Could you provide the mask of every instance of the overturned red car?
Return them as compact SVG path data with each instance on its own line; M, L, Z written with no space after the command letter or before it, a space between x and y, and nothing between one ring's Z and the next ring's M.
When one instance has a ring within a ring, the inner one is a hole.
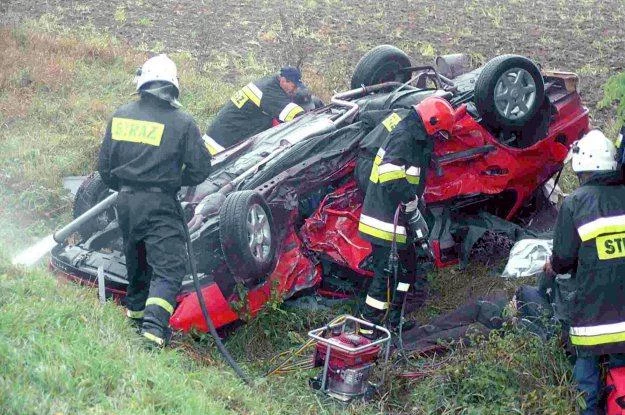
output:
M414 67L405 52L384 44L368 52L355 67L351 90L334 95L331 103L250 138L218 154L213 161L214 172L201 186L182 189L179 195L188 220L203 298L217 328L258 312L273 294L286 298L311 287L327 291L325 281L330 273L361 284L371 275L368 264L370 244L358 237L357 228L363 195L351 177L360 142L374 126L365 121L367 112L390 113L393 109L412 106L431 94L446 98L455 109L455 125L451 139L434 142L434 156L428 175L425 199L434 223L429 236L437 267L456 262L461 235L454 234L450 225L457 213L468 215L482 211L510 220L531 200L537 189L562 168L569 146L589 130L588 110L582 104L578 90L578 77L572 73L540 71L530 59L514 55L499 56L478 69L470 70L464 56L452 55L437 58L435 66ZM124 295L127 284L122 245L113 207L108 209L80 229L80 242L66 241L54 247L50 264L59 276L92 285L99 270L104 276L107 293L118 298ZM170 322L173 328L207 330L190 277L185 280ZM77 216L104 198L109 192L95 173L79 188L74 207Z

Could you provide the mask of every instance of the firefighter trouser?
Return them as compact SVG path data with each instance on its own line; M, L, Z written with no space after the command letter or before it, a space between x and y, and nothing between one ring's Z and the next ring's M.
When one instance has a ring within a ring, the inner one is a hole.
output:
M399 322L402 303L411 285L416 284L422 287L425 283L426 276L422 267L418 264L414 247L410 245L404 250L398 250L399 260L397 278L395 282L393 275L387 272L390 251L390 247L381 246L372 244L372 255L374 274L366 296L363 317L376 324L384 323L385 318L391 326L396 326Z
M186 273L186 239L182 221L174 194L142 191L120 191L117 206L119 225L123 235L124 249L129 284L124 302L128 310L128 316L134 318L143 318L143 330L162 337L169 324L169 320L176 304L176 297L181 287L183 277Z

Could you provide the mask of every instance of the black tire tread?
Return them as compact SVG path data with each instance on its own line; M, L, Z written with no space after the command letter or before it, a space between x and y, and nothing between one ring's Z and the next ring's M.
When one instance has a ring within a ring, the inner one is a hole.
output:
M109 188L102 179L99 173L97 171L90 174L81 184L77 190L72 209L72 214L74 219L81 215L102 200L100 196L104 194L108 195ZM96 220L94 219L82 225L78 231L78 232L84 240L100 229Z
M377 67L383 62L392 59L398 62L400 67L407 67L411 66L410 58L407 54L397 47L390 45L379 45L367 52L357 63L352 76L351 83L351 89L359 88L363 85L368 86L374 84L371 80L371 74L373 69ZM406 73L403 77L403 82L410 80L410 73Z

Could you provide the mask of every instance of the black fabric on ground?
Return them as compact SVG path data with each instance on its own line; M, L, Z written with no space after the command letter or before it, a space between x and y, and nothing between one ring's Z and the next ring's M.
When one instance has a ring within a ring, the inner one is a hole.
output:
M454 341L466 341L469 334L485 334L492 330L501 328L503 323L502 313L509 300L505 292L497 291L491 295L474 299L462 305L452 312L437 317L428 324L416 327L404 332L402 337L405 350L410 351L424 351L442 343Z

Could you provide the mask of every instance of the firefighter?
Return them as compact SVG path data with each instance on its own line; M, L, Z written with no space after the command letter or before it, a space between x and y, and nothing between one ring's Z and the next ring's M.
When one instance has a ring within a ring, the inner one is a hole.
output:
M408 239L405 214L400 215L395 232L394 217L397 207L420 198L424 192L426 175L433 149L433 139L438 136L449 139L454 121L454 111L448 102L438 97L429 97L408 111L403 118L396 114L391 114L383 123L384 127L392 130L379 148L373 160L359 224L359 235L372 243L372 253L374 276L367 293L363 318L380 325L388 314L388 325L392 327L399 323L399 312L404 296L416 279L424 279L424 272L416 262L416 254ZM399 251L399 261L403 268L394 287L389 286L393 277L388 271L390 248L394 237ZM364 335L371 334L366 330L360 330Z
M274 120L281 122L291 121L297 116L303 113L305 109L293 102L298 89L306 88L301 79L301 72L296 67L282 67L279 74L265 77L249 83L232 95L229 101L220 109L212 123L209 127L204 138L208 145L210 153L214 155L221 151L242 141L247 138L272 127Z
M365 194L368 186L371 170L376 153L383 144L387 137L404 118L414 111L412 108L397 108L387 115L387 111L369 111L366 115L373 114L364 121L372 125L377 121L377 125L362 139L359 145L359 150L354 173L359 187ZM386 115L380 122L380 113Z
M580 390L585 393L586 407L584 414L602 412L597 403L601 386L599 361L602 355L608 355L611 366L625 366L625 328L625 286L622 281L625 274L625 186L620 181L616 158L616 147L599 131L593 130L572 146L571 159L573 171L578 175L581 187L565 198L559 212L554 233L552 257L545 267L546 274L551 275L571 273L571 280L575 285L575 297L570 303L570 320L569 339L577 354L573 374Z
M210 155L193 118L181 110L178 100L179 88L176 64L163 53L146 61L135 78L139 99L117 109L109 123L100 149L98 169L103 180L110 188L119 191L117 206L118 219L123 238L129 286L124 302L127 309L127 316L140 325L140 332L150 343L160 346L166 344L169 334L169 322L183 278L186 273L185 224L176 194L180 187L196 185L204 181L210 172Z

